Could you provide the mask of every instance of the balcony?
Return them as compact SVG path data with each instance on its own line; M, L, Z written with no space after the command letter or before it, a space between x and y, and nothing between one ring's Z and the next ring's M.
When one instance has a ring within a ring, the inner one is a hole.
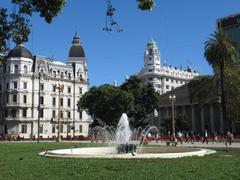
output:
M5 106L8 107L31 107L31 104L29 103L16 103L10 102L12 103L6 103Z
M6 117L5 120L8 121L23 121L21 122L28 121L33 121L33 118L31 117Z

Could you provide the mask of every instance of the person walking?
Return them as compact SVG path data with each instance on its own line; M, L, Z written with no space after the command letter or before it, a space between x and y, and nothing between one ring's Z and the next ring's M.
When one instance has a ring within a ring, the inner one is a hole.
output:
M207 130L205 130L203 140L203 145L205 141L207 145L208 143L208 134Z

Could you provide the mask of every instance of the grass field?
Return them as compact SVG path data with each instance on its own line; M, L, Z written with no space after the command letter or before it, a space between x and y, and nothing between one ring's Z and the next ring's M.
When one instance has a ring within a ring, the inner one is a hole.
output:
M96 146L95 144L67 143L30 143L26 142L22 143L1 142L0 145L0 179L6 180L10 179L21 180L35 180L40 179L49 180L54 179L61 180L59 179L70 180L74 179L83 180L92 179L96 180L101 179L111 179L115 180L120 179L125 180L132 179L155 180L172 179L176 180L181 179L214 179L218 180L225 179L240 179L240 150L233 150L229 152L222 151L218 151L214 154L202 157L189 157L178 159L95 159L65 158L52 158L39 156L38 153L45 150L75 147Z

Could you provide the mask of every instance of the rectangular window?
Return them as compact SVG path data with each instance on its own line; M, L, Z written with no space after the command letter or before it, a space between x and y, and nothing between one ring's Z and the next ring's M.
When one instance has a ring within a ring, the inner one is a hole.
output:
M17 89L17 82L16 81L12 84L14 84L14 89Z
M82 87L80 87L79 90L79 94L82 94Z
M39 129L39 133L43 133L43 124L40 124Z
M63 118L63 111L61 111L60 114L60 118Z
M55 92L56 92L56 85L52 85L52 91Z
M71 73L68 73L68 79L71 80Z
M52 118L55 118L56 116L56 111L54 109L52 112Z
M72 99L68 98L68 102L67 103L68 107L71 107L71 100Z
M14 73L18 73L18 65L15 65L14 68Z
M10 101L10 97L9 93L6 97L6 103L9 103Z
M166 85L166 89L169 89L169 85Z
M79 125L79 133L82 133L82 125Z
M2 91L2 85L0 83L0 91Z
M6 88L8 91L9 87L9 83L6 83Z
M23 85L23 89L27 89L27 82L24 82Z
M63 133L63 125L60 125L60 133Z
M82 111L80 111L79 114L79 118L82 119Z
M27 109L23 109L22 111L22 115L23 117L27 117Z
M27 133L27 125L21 125L21 133Z
M60 105L63 106L63 98L61 98L60 101Z
M8 117L8 110L5 110L5 117Z
M166 78L166 82L170 81L168 80L170 79Z
M71 118L71 113L72 112L68 111L68 118Z
M15 108L14 110L13 108L12 113L12 117L14 117L15 118L17 113Z
M43 118L44 116L44 109L42 107L39 111L40 115L40 118Z
M40 90L43 91L44 91L44 84L40 84Z
M52 133L55 133L56 131L56 126L54 125L52 125Z
M56 78L56 71L53 71L53 77Z
M27 102L27 95L23 95L23 103L26 104Z
M17 95L15 93L13 96L13 103L16 103L17 101Z
M52 100L52 105L55 106L56 106L56 97L53 97Z
M44 103L44 97L42 95L40 98L40 104L43 105Z
M68 93L71 93L71 87L68 87Z
M71 129L71 126L69 125L67 125L67 133L70 133Z

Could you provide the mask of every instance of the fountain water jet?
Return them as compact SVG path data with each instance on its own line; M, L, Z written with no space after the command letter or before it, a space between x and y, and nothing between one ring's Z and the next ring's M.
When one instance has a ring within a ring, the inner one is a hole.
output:
M93 157L116 158L175 158L189 156L195 156L193 155L202 156L208 154L214 153L214 151L203 149L199 149L193 152L189 151L190 152L174 153L160 153L153 152L159 149L159 147L155 148L155 150L148 152L142 152L143 147L140 139L140 145L137 156L135 156L136 149L136 145L139 141L138 134L141 138L145 139L149 132L153 131L158 132L158 129L154 126L148 126L144 129L140 128L134 129L133 133L130 129L128 118L125 112L120 119L116 130L111 126L106 126L102 127L100 126L94 127L89 134L96 140L101 140L111 145L110 147L75 148L67 149L55 150L43 152L40 153L40 155L57 157L75 157L88 158ZM127 153L131 151L132 155Z

